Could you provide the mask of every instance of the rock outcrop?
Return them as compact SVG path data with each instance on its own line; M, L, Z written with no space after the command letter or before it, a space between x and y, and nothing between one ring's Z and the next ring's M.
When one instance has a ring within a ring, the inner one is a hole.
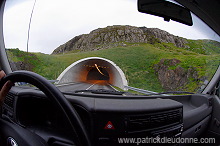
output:
M79 51L90 51L103 49L112 48L110 47L125 46L127 42L128 43L149 43L153 44L157 42L161 42L172 43L176 46L179 47L185 47L186 42L187 44L186 39L175 36L165 31L155 28L137 27L125 25L126 26L115 25L117 26L109 26L105 28L99 28L90 32L89 34L83 34L75 37L64 44L55 49L52 54L56 54L63 53L76 50Z
M15 62L10 61L10 63L9 61L12 71L21 70L27 70L32 71L34 67L32 64L25 62L21 61Z
M28 53L17 50L15 51L12 50L12 52L15 52L13 53L12 54L21 59L18 61L13 61L13 59L11 58L9 58L9 63L11 67L12 71L20 70L24 70L33 71L33 70L35 66L34 62L40 62L40 61L35 54L31 53ZM18 53L18 52L22 52L23 53ZM8 51L10 51L9 49Z
M187 43L186 39L181 38L177 36L175 36L165 31L161 30L157 28L153 28L139 27L143 30L144 34L149 34L147 35L158 39L159 39L159 41L167 43L172 43L176 45L174 46L181 47L188 47L184 45Z
M196 70L196 68L190 67L192 68L185 69L177 64L181 63L181 61L177 59L161 59L159 63L154 66L155 72L158 76L158 78L162 86L165 90L166 91L170 91L183 90L184 86L188 83L190 79L195 81L199 80L198 78L198 74Z

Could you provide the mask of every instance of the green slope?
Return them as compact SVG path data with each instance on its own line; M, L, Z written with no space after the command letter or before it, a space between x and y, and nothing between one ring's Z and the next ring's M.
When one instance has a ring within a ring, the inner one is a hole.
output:
M161 59L177 59L181 61L181 63L177 65L185 69L189 68L194 67L198 73L199 78L207 77L206 78L210 79L218 66L220 61L219 48L217 50L215 43L213 48L213 42L206 45L213 49L207 49L206 53L191 48L196 48L202 44L195 41L189 41L190 48L178 48L170 43L145 44L138 43L140 44L127 45L127 47L120 47L88 52L83 52L73 53L54 55L48 55L40 53L29 53L29 56L25 52L14 49L10 49L7 51L11 60L15 62L28 60L27 64L28 63L33 66L32 71L36 72L49 79L56 79L61 72L67 67L74 62L80 59L87 57L102 57L111 60L117 64L124 72L126 76L130 86L136 87L159 92L163 91L154 68L154 65L160 62ZM191 79L183 89L187 91L194 91L202 84L200 80L195 81ZM178 66L172 66L169 68L174 70Z
M190 47L185 49L187 49L187 50L201 54L209 55L216 54L220 54L220 43L216 41L210 40L188 40L188 44L186 44Z

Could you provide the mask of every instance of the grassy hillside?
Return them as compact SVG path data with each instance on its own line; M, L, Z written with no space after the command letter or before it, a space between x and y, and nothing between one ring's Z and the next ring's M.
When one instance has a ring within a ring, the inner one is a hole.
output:
M56 79L63 70L68 66L74 62L80 59L87 57L102 57L111 60L117 64L124 72L126 76L130 86L136 87L159 92L163 91L157 75L155 72L154 65L160 62L161 59L177 59L181 61L181 63L177 65L185 69L187 69L191 67L195 67L198 74L199 78L205 78L210 79L218 66L220 61L220 50L215 42L209 41L206 43L207 40L203 40L195 41L192 40L188 42L189 48L178 48L171 43L157 43L153 45L144 43L132 44L128 44L127 47L117 47L109 49L100 50L88 52L83 52L54 55L48 55L40 53L26 53L17 49L10 49L7 51L9 55L9 59L14 62L23 61L33 66L32 71L36 72L49 79ZM195 80L190 80L187 85L182 88L188 91L194 91L202 84L201 80L193 81ZM169 68L173 70L178 66L173 66Z
M186 44L190 47L186 48L187 50L201 54L208 55L216 54L220 54L220 43L215 41L209 40L188 40L188 44Z

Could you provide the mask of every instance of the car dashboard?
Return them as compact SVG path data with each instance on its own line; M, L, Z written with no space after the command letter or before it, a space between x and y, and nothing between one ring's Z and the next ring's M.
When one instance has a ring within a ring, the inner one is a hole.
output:
M133 95L127 96L117 95L91 94L74 93L64 95L73 106L81 118L88 132L93 145L103 146L104 145L119 145L119 138L158 138L165 137L174 138L199 137L206 129L211 118L212 106L212 97L210 96L200 94L186 95L160 96L147 96ZM70 137L69 124L65 119L61 112L56 107L42 92L35 88L31 87L14 87L7 96L2 107L2 117L27 129L37 134L45 140L50 145L74 145L74 143ZM169 145L177 145L179 144L173 143Z

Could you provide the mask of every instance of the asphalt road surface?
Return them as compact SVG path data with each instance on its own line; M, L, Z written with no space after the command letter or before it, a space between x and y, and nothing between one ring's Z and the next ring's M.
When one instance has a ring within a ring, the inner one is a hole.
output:
M95 90L99 89L112 90L116 90L107 83L102 81L93 81L89 83L70 83L58 85L57 86L61 92L72 92L76 90Z

